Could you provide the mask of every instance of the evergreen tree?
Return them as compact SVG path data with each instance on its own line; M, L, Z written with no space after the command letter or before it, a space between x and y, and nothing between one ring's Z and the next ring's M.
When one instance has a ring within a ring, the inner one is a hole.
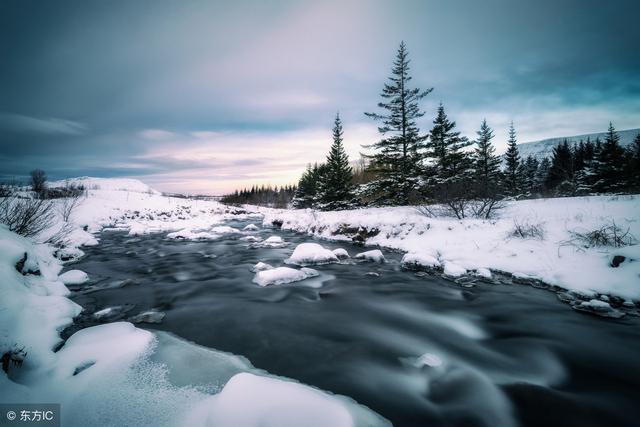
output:
M474 153L474 173L477 186L478 195L482 197L491 197L495 196L499 193L500 169L500 158L495 155L495 148L490 140L494 137L493 130L487 125L486 120L482 121L480 129L477 133L476 147Z
M625 153L625 167L624 165L627 190L636 192L640 190L640 133L635 138L632 144L627 147Z
M338 113L335 119L333 130L333 143L327 158L325 174L323 176L321 200L326 209L336 209L347 206L353 197L352 190L352 184L353 172L343 145L343 129L341 120Z
M572 183L574 177L573 154L566 138L562 143L558 144L553 150L550 168L545 181L545 188L549 190L553 190L561 184L565 182L563 188L567 186L567 183ZM568 192L572 192L565 189L561 193L565 194Z
M397 53L389 80L384 86L381 96L384 101L379 103L378 107L384 110L383 114L371 113L364 113L369 117L382 123L378 128L382 137L379 141L370 146L377 151L372 156L371 167L377 172L376 179L372 181L369 187L370 192L375 195L379 203L408 204L412 196L418 189L420 164L419 151L426 137L420 134L416 120L424 115L417 103L433 89L423 91L418 88L410 88L409 63L408 54L404 42L402 42Z
M624 176L623 172L624 164L625 151L619 144L619 136L610 122L608 131L605 140L600 149L597 158L597 164L598 166L596 174L597 179L594 185L594 190L600 192L620 191L624 186Z
M536 176L538 169L538 165L539 163L537 159L530 154L525 160L520 163L518 175L522 177L521 190L524 196L529 197L533 196L537 192L536 181Z
M325 170L325 166L316 164L312 165L314 166L309 165L301 177L298 183L298 187L293 198L292 202L293 208L308 208L316 206L319 201L319 196L322 192L321 184Z
M432 165L429 182L430 186L448 182L454 180L461 180L467 178L471 166L468 154L462 150L472 143L465 137L461 137L460 132L454 130L456 125L455 121L450 121L445 112L442 102L438 108L437 115L433 122L434 125L429 135L429 140L425 144L425 157L432 160Z
M504 173L505 189L508 195L515 196L520 192L522 184L522 171L520 167L521 162L517 145L516 132L512 121L508 133L509 134L507 150L505 154L505 161L506 165Z
M550 159L546 157L541 161L540 161L536 172L535 181L535 192L540 194L546 193L547 189L545 185L549 172L551 168L551 164Z

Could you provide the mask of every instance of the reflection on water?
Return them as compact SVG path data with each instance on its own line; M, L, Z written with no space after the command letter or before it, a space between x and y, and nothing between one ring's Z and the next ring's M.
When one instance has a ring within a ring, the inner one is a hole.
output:
M557 300L555 294L531 287L483 283L468 289L436 276L420 276L401 270L398 254L386 253L387 264L349 262L314 267L322 274L314 279L321 287L302 286L303 282L263 288L252 283L251 266L261 261L280 267L296 245L311 238L277 230L263 230L255 234L263 238L276 234L289 244L283 247L256 247L236 233L211 242L170 241L160 234L131 239L123 233L102 233L101 245L86 249L87 256L72 267L86 271L92 279L88 292L77 292L73 298L87 309L78 327L96 322L90 314L106 307L136 304L134 309L120 315L121 319L153 308L167 313L162 323L141 326L169 331L202 345L247 357L256 367L353 398L391 420L396 426L453 425L507 426L514 425L634 425L640 417L636 396L640 385L640 367L635 359L640 352L640 322L634 317L613 321L575 312ZM322 242L327 248L345 247L352 255L363 249L351 245ZM239 221L228 224L241 229L248 223Z

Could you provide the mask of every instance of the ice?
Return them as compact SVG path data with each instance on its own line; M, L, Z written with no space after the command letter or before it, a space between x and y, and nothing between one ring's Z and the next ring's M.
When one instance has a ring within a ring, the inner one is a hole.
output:
M462 267L457 264L450 261L445 261L444 264L444 274L448 276L454 277L458 277L463 275L467 272L465 268Z
M286 259L284 263L299 265L312 265L325 264L340 261L335 253L330 250L323 247L319 244L315 243L302 243L297 246L290 258Z
M259 231L260 228L254 224L247 224L243 229L243 231Z
M299 270L288 267L276 267L278 268L269 269L257 272L253 280L252 281L260 286L277 285L290 283L304 280L308 278L320 275L317 271L309 268L302 268Z
M86 283L89 279L88 275L84 272L80 270L69 270L59 276L59 280L66 285L78 285Z
M415 366L419 368L425 366L433 367L437 367L442 366L443 362L440 357L432 353L425 353L419 357L415 362Z
M490 270L486 268L477 268L475 272L476 275L487 279L491 279L492 278L492 274Z
M372 250L363 252L356 254L354 258L357 259L369 261L374 262L381 263L385 262L385 258L383 254L380 250L376 249L377 250Z
M221 234L229 234L238 233L241 231L236 228L228 226L218 226L214 227L210 230L212 233Z
M332 251L337 258L341 260L346 259L347 259L350 257L347 251L343 248L337 248Z
M138 314L128 319L130 322L137 323L161 323L166 315L165 313L160 311L154 310L149 310Z

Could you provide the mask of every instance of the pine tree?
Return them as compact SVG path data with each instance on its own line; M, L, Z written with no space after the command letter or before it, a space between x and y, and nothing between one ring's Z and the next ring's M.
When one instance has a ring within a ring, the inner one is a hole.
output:
M553 148L551 163L551 165L545 181L545 188L551 190L556 189L561 183L563 186L559 193L564 194L571 193L576 190L573 188L574 170L574 163L573 154L566 138L564 141ZM573 190L569 188L570 186Z
M448 182L454 180L461 180L467 178L470 170L470 160L468 154L462 150L472 143L465 137L461 137L460 132L454 130L456 125L455 121L450 121L445 112L444 105L440 103L436 117L433 122L434 125L429 135L429 140L425 144L425 152L424 156L432 161L432 165L429 182L430 186Z
M619 144L619 136L610 122L608 131L605 140L600 149L597 158L598 168L596 174L597 179L593 189L600 192L605 192L620 191L624 186L624 176L623 172L625 151Z
M476 147L474 153L474 173L477 186L477 192L480 197L490 197L497 196L499 192L500 170L500 158L495 155L495 148L491 142L493 136L493 130L487 125L486 120L482 121L480 129L477 133Z
M526 197L530 197L534 195L537 191L536 180L536 175L538 171L538 167L539 163L537 159L530 154L524 161L520 163L518 175L522 177L522 183L521 187L523 195Z
M379 141L368 147L375 149L376 153L372 155L371 167L378 173L375 180L369 185L370 193L375 194L379 203L409 204L412 194L417 191L419 182L420 162L419 151L426 137L421 135L415 120L425 115L419 108L418 102L433 90L431 89L423 91L418 88L410 88L409 63L408 54L404 42L402 42L397 53L389 80L384 86L381 96L384 100L378 104L379 108L385 110L383 114L371 113L364 113L369 117L381 122L378 130L382 137Z
M640 190L640 133L635 138L632 144L627 147L625 151L625 164L624 168L626 180L626 186L628 191L636 192Z
M321 184L325 170L325 165L318 165L317 163L312 166L308 165L298 183L298 187L292 201L293 208L308 208L315 207L319 201L319 195L322 194L322 188Z
M504 173L505 190L510 196L515 196L520 192L520 188L522 184L522 178L520 166L521 162L517 145L516 132L512 121L510 124L509 131L508 146L505 155L505 161L506 165Z
M352 190L352 180L353 174L351 166L349 164L349 160L343 145L343 129L341 120L339 114L337 114L334 122L333 133L333 142L326 163L326 170L323 176L321 200L325 209L336 209L346 207L353 197Z
M535 181L535 192L538 193L543 194L547 192L547 189L545 184L547 180L548 175L551 168L551 164L550 159L546 157L541 161L540 161L536 172Z

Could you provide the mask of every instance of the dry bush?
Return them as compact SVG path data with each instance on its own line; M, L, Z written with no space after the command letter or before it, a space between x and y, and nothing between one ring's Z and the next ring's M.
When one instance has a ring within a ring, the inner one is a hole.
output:
M637 239L630 232L629 227L625 230L618 227L613 220L610 224L606 224L592 231L580 232L574 230L569 232L572 237L563 243L586 248L595 247L620 247L633 245L638 243Z
M531 239L544 240L545 233L545 229L541 223L534 224L527 221L521 222L514 220L514 228L510 231L509 236L518 238L527 239Z
M26 237L32 237L37 235L52 225L54 218L53 204L51 201L39 198L24 198L16 196L9 196L0 199L0 223L5 224L11 231Z

